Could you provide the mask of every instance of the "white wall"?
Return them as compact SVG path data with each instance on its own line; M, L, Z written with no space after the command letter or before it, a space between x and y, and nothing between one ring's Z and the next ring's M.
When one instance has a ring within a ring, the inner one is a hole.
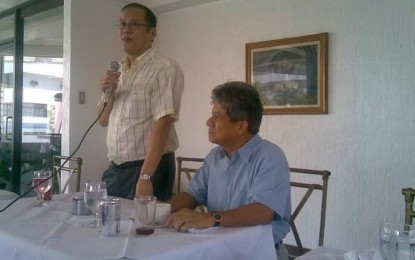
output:
M414 136L415 108L415 89L413 76L415 69L415 35L413 30L415 2L411 0L392 1L386 0L295 0L226 0L160 15L157 43L160 51L177 60L184 70L186 84L183 98L181 118L177 125L181 145L176 155L185 156L204 156L212 146L208 141L205 121L210 113L210 92L213 87L228 80L245 80L245 43L299 36L324 32L329 32L329 115L282 115L264 116L263 124L260 132L261 136L278 144L285 152L292 167L299 167L330 170L329 192L325 244L331 247L349 249L376 247L378 243L378 226L385 221L404 222L404 199L400 192L403 187L415 187L415 140ZM310 219L318 213L318 209L310 207L300 223L309 230L315 230L310 224ZM310 231L305 238L306 243L315 244L315 236Z
M66 0L64 8L64 74L64 91L63 99L66 105L64 114L62 140L62 146L63 154L67 155L73 152L78 145L84 133L97 117L96 105L102 95L98 85L110 62L123 56L119 45L117 24L119 17L119 11L124 4L123 1L105 0ZM107 131L97 123L90 131L78 152L74 155L83 158L81 189L83 189L83 183L87 180L99 180L103 171L108 165L105 140ZM78 95L80 91L85 92L86 100L85 104L78 104Z
M223 0L194 7L160 14L156 44L160 52L175 59L184 70L186 83L183 97L181 118L177 125L181 145L176 154L182 156L204 156L213 146L208 142L205 121L210 115L210 92L213 87L228 80L245 80L245 43L284 38L325 32L329 32L329 115L280 115L264 116L263 124L260 132L261 136L278 144L285 151L291 167L299 167L331 170L327 215L325 246L347 249L361 249L378 246L378 225L384 221L404 222L404 201L400 191L404 187L415 187L415 140L414 136L415 108L415 89L413 76L415 69L415 35L413 30L415 1L411 0L390 1L386 0L256 0ZM68 0L72 9L72 29L69 42L72 47L65 47L71 71L66 87L71 87L69 124L70 128L68 141L72 152L83 132L95 118L95 103L99 99L98 82L108 63L120 55L116 31L113 26L116 22L122 2L113 0ZM78 154L85 159L84 178L99 178L106 165L105 130L95 126ZM300 221L300 226L307 229L304 239L306 246L315 246L315 227L310 224L318 212L313 206L306 209L305 216ZM86 92L88 102L84 105L76 105L76 95L81 90ZM68 8L65 0L65 13Z

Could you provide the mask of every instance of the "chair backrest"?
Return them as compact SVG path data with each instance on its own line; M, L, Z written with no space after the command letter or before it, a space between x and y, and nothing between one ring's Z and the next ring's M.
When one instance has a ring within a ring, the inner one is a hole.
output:
M320 219L319 228L318 245L323 247L324 239L325 220L326 214L326 209L328 185L328 180L331 173L326 170L318 170L294 168L290 168L291 176L291 188L292 194L296 188L305 189L297 205L292 213L290 221L291 230L295 239L296 245L286 245L289 253L290 259L294 259L294 258L303 254L311 250L303 246L295 221L297 217L310 197L314 191L321 191L321 200ZM293 180L293 175L298 175L296 179L301 179L301 181ZM321 176L321 181L318 177L316 181L315 176Z
M76 183L75 192L79 192L80 188L81 168L83 160L79 157L75 157L59 156L55 155L53 158L53 173L56 177L56 181L58 189L58 193L65 193L66 190L73 175L76 175ZM65 179L64 183L62 183L63 177L61 172L65 172L68 174ZM61 164L65 162L64 166Z
M181 192L182 173L186 175L186 179L189 183L193 175L200 167L204 160L203 158L182 157L178 157L176 158L177 162L177 191L176 189L177 194ZM200 205L199 208L201 212L205 212L204 206Z
M184 173L187 179L187 181L190 181L192 176L200 167L204 160L203 158L182 157L178 157L176 158L177 162L177 171L178 175L177 188L177 194L181 192L181 186L182 174Z
M415 189L411 188L403 188L402 191L403 196L404 194L405 200L405 224L412 225L413 221L414 217L415 219L414 201L415 193Z

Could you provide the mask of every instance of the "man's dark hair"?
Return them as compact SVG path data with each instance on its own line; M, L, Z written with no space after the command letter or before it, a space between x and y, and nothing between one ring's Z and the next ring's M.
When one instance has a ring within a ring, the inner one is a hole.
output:
M150 28L156 28L157 26L157 18L153 12L152 11L152 10L145 6L137 3L131 3L126 5L120 10L123 11L128 8L137 8L141 9L145 11L145 18L146 22Z
M212 102L218 102L226 111L232 122L241 121L248 121L248 131L253 135L259 132L262 119L263 109L259 94L255 88L246 83L238 81L231 81L215 87L212 91Z

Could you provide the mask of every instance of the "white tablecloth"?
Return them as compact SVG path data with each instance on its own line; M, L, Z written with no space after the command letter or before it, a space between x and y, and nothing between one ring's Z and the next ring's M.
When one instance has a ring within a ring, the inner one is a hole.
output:
M3 190L0 189L0 200L11 200L17 198L18 196L17 194L9 191Z
M345 260L344 255L346 252L345 250L329 248L325 247L318 247L295 259L298 260Z
M380 252L378 248L371 248L358 251L354 250L348 251L344 250L325 247L317 247L308 252L300 257L296 258L296 260L381 260L383 259Z
M276 259L272 236L271 226L258 226L242 228L219 228L196 234L177 232L168 228L157 228L153 236L145 237L136 236L132 231L132 222L129 218L133 215L133 202L128 200L122 200L122 208L121 234L115 237L107 237L100 234L99 229L91 228L85 226L93 217L72 215L72 198L80 194L55 195L47 208L33 207L36 198L27 198L20 200L5 211L0 214L0 254L2 259L117 259L121 258L169 260L180 259ZM4 207L6 201L0 201L0 208Z

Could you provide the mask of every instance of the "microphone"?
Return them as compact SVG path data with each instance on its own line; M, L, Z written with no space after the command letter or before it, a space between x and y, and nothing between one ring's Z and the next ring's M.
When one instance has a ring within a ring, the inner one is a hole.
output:
M114 73L118 72L120 66L118 62L114 61L112 61L109 66L108 70ZM110 87L105 90L104 104L106 104L108 101L110 95L112 91L112 87Z

